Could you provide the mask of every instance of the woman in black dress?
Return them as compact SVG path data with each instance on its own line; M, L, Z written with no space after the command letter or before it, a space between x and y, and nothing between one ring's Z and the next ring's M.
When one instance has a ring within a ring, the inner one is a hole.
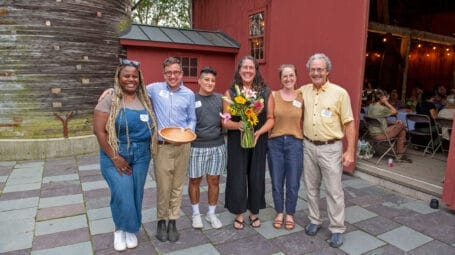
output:
M225 207L232 213L236 215L233 227L237 229L243 229L245 224L243 213L249 209L249 224L253 227L260 227L261 223L258 217L259 210L265 208L265 173L268 132L274 125L273 113L274 101L269 98L271 91L264 82L260 73L258 65L255 59L250 56L245 56L239 63L230 88L225 92L225 96L229 98L234 98L235 94L235 85L239 85L240 89L247 88L257 92L257 97L264 98L264 108L258 116L259 122L254 128L255 147L250 149L245 149L240 146L240 131L243 127L239 116L233 116L230 120L223 122L223 126L228 130L227 135L228 151L227 174L225 197ZM224 100L223 105L224 112L228 112L229 103Z

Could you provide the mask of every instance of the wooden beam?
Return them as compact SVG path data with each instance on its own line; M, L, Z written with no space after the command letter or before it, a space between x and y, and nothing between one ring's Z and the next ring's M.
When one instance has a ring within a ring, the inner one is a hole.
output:
M436 34L424 31L417 30L404 27L401 27L373 22L369 22L368 31L373 32L386 34L384 33L390 33L393 35L403 37L410 37L411 40L414 39L440 44L449 45L447 46L455 45L455 38L453 37Z

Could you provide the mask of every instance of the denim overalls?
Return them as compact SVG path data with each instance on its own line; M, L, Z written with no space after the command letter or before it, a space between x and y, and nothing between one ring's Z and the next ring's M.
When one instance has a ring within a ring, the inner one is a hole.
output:
M150 147L150 140L152 133L152 120L145 109L141 110L135 110L126 108L122 108L119 112L115 124L118 140L118 145L119 155L129 162L132 169L132 175L119 174L112 160L105 154L103 150L100 150L100 164L102 175L108 184L111 194L110 205L113 219L116 229L122 230L130 233L134 233L138 232L141 224L141 215L144 186L151 158ZM129 147L127 140L129 137Z

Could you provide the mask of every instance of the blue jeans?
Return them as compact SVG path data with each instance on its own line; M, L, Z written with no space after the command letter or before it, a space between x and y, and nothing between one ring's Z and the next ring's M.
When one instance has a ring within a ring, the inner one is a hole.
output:
M132 175L119 174L112 161L101 149L100 152L100 165L102 174L108 185L111 193L110 205L113 219L116 229L122 230L130 233L134 233L138 232L141 225L141 220L142 216L141 212L145 181L147 176L151 156L150 151L150 141L145 142L131 143L128 149L125 143L119 144L119 153L124 159L128 161L132 169Z
M303 141L294 137L289 135L275 137L268 140L268 162L269 170L272 182L272 192L276 213L284 213L284 204L286 209L286 214L294 215L295 213L300 185L300 180L303 170ZM286 184L286 198L284 198L284 184Z

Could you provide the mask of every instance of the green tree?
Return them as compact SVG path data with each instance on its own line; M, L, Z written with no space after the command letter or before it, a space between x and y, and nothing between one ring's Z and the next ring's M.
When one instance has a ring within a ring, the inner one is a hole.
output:
M186 28L190 28L191 24L191 0L132 0L132 13L131 13L133 22L143 24L148 24L153 25L175 27Z

